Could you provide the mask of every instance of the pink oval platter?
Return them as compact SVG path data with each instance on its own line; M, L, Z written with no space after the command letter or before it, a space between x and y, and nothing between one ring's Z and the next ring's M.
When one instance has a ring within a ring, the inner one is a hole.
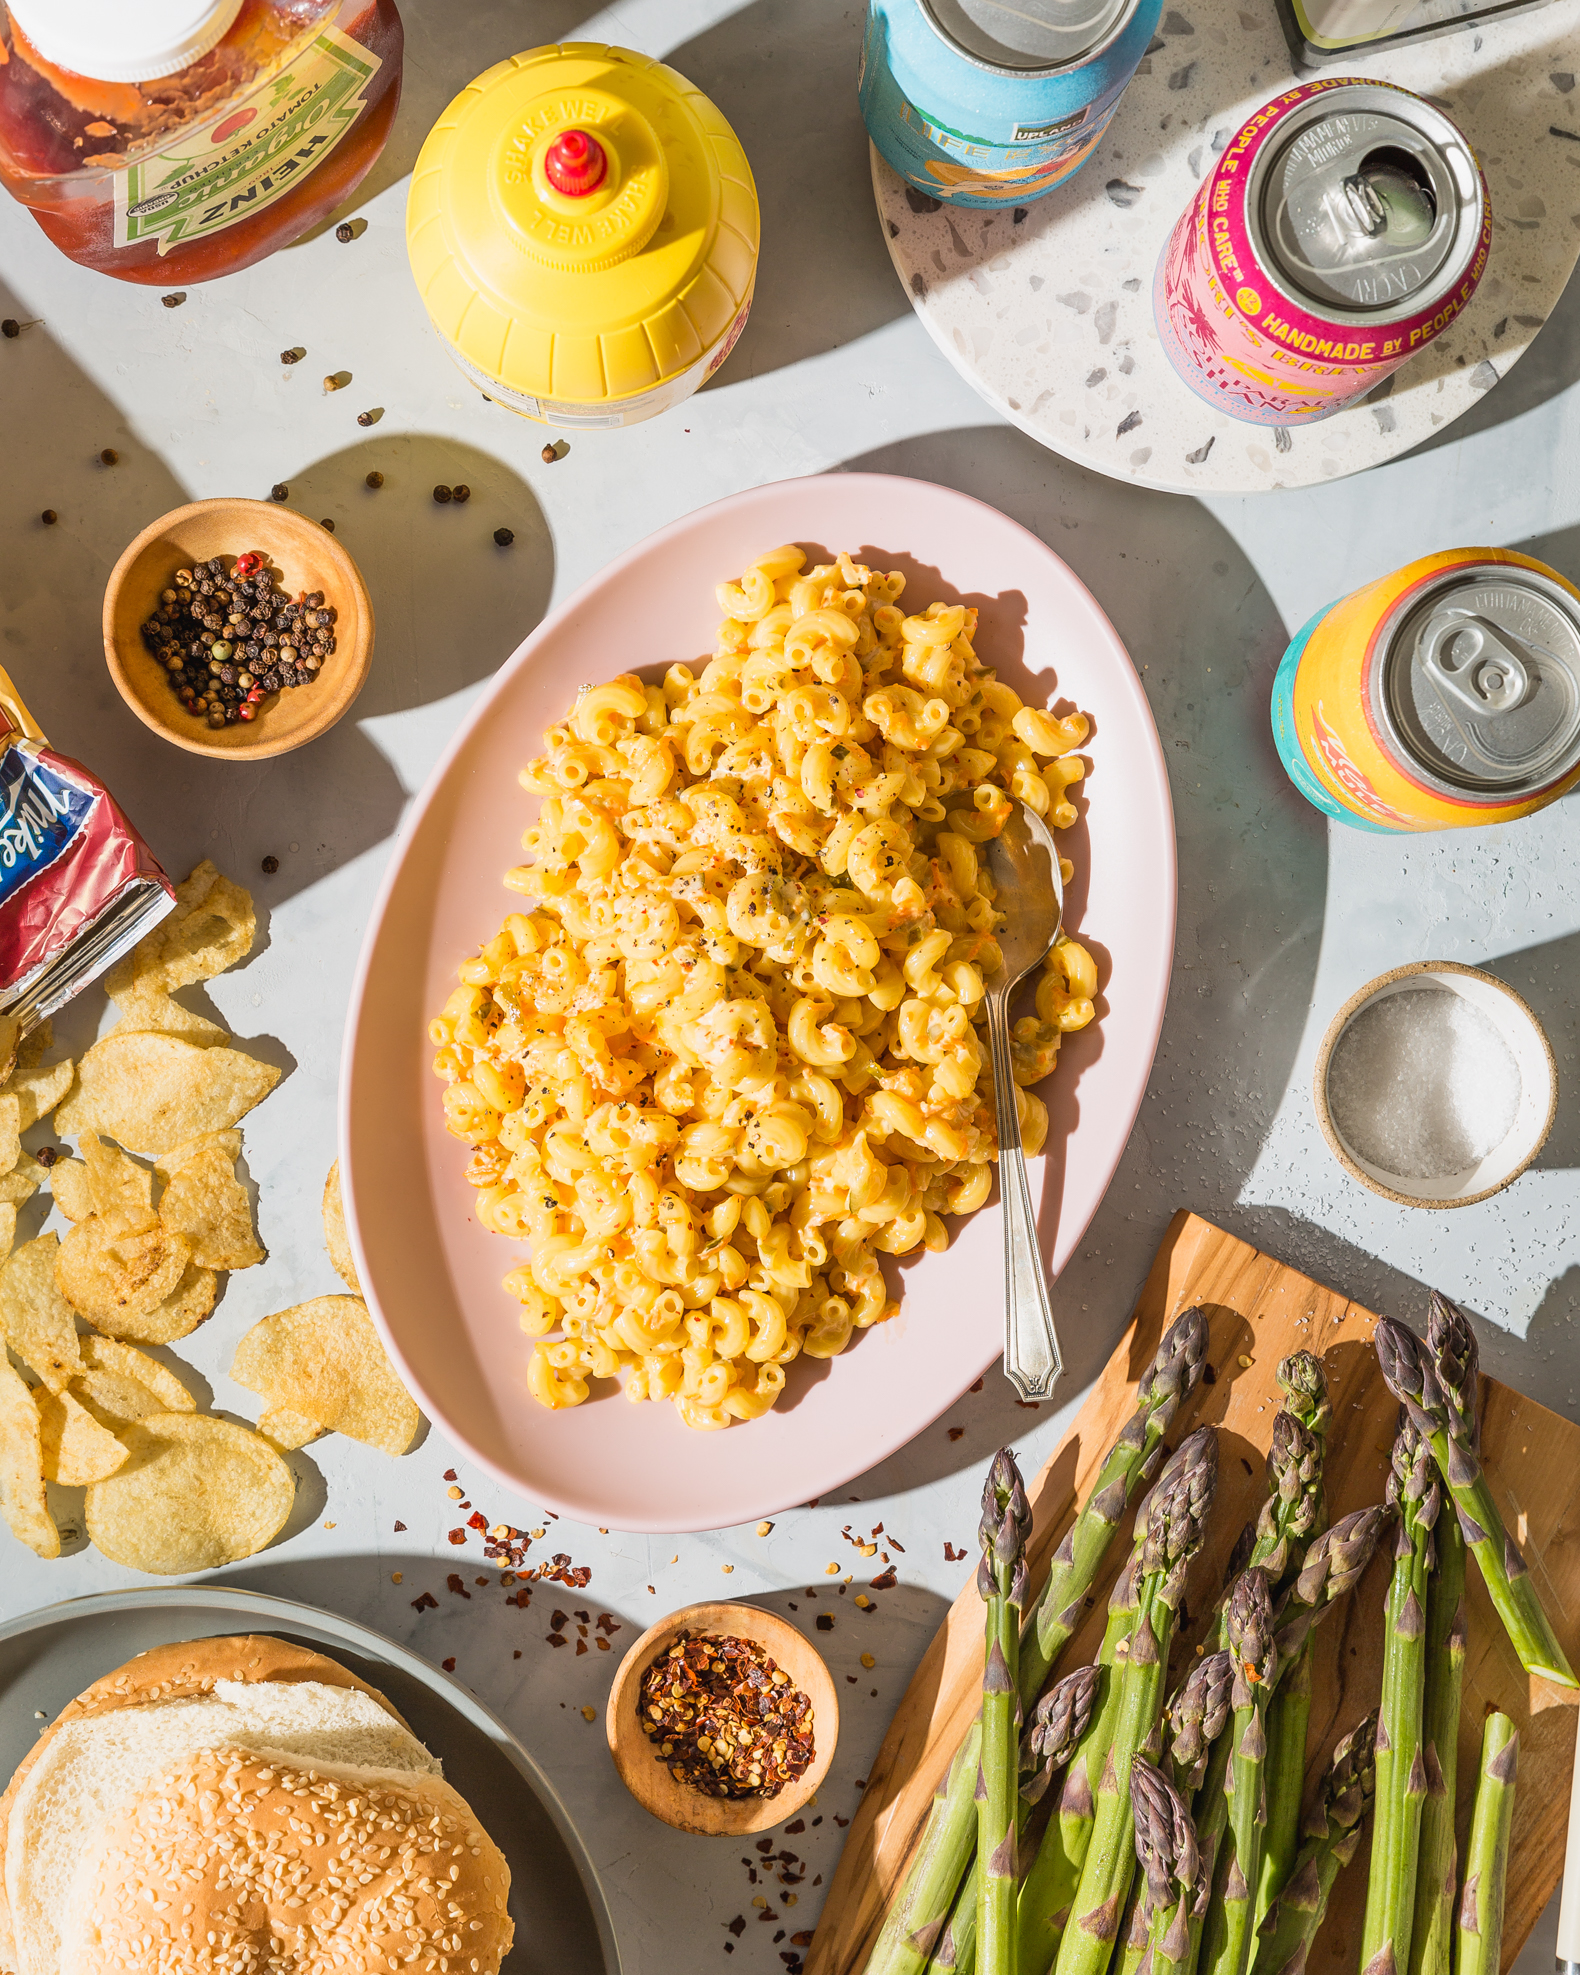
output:
M964 600L979 606L978 653L1032 702L1079 706L1092 717L1081 820L1060 842L1077 869L1067 896L1067 923L1099 959L1099 1021L1070 1039L1043 1094L1050 1106L1049 1153L1030 1164L1044 1253L1055 1276L1076 1248L1117 1167L1149 1077L1169 984L1177 893L1173 820L1162 750L1135 668L1106 616L1072 571L1031 532L981 502L930 482L853 472L768 484L695 512L636 545L547 617L494 676L405 822L364 941L348 1022L340 1124L347 1219L362 1281L381 1333L420 1403L458 1450L529 1501L595 1525L650 1532L712 1528L752 1520L833 1490L912 1439L994 1363L1002 1347L1001 1228L996 1203L954 1226L948 1252L909 1257L899 1270L902 1311L829 1361L794 1363L781 1404L764 1419L706 1435L688 1430L668 1403L631 1405L611 1382L580 1408L546 1412L528 1395L525 1372L532 1345L500 1280L526 1253L476 1222L464 1147L445 1132L426 1023L450 993L457 965L493 934L516 898L501 885L536 806L516 776L582 684L653 662L693 662L711 653L718 614L713 588L767 548L786 541L909 572L910 598Z

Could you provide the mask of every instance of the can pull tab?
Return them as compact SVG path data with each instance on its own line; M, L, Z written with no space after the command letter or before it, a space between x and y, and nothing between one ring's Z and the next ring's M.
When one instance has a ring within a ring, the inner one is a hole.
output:
M1347 175L1343 181L1343 192L1350 216L1363 233L1369 237L1374 237L1386 228L1388 221L1387 210L1370 176L1363 172Z
M1421 666L1428 680L1441 692L1478 714L1504 713L1522 704L1531 687L1531 676L1527 664L1485 621L1451 610L1431 619L1423 631L1418 648Z

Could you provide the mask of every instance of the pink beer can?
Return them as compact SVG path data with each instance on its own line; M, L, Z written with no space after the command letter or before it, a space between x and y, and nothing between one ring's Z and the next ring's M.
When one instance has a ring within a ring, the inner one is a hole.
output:
M1250 423L1289 427L1326 417L1363 397L1454 321L1471 299L1485 270L1492 239L1486 182L1466 137L1443 111L1419 96L1385 83L1339 77L1295 87L1258 110L1233 137L1171 235L1158 262L1153 307L1163 347L1183 381L1216 408Z

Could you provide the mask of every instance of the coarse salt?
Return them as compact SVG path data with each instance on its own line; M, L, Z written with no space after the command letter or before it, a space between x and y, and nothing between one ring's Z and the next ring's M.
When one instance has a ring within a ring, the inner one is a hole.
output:
M1327 1074L1327 1097L1334 1125L1350 1150L1384 1173L1417 1180L1449 1177L1474 1167L1501 1144L1515 1123L1522 1093L1520 1069L1503 1035L1462 995L1443 988L1421 988L1385 996L1361 1011L1345 1030L1334 1049Z

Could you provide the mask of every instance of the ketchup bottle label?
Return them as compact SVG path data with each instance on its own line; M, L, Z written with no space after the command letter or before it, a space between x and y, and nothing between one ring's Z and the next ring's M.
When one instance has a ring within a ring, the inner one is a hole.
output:
M117 248L156 239L161 255L179 243L201 239L243 221L281 197L334 150L366 106L366 87L381 66L381 58L334 28L326 28L296 54L289 66L226 105L221 114L198 128L183 130L171 145L113 174Z

